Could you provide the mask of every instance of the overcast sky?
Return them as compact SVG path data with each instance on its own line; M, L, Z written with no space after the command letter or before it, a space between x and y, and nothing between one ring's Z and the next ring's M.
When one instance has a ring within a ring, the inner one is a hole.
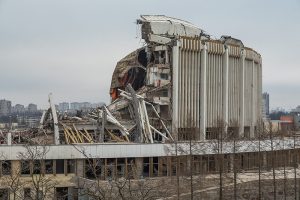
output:
M111 76L117 61L133 50L143 45L135 21L142 14L162 14L190 21L206 31L214 37L218 38L222 35L229 35L242 40L245 45L255 49L263 56L263 90L270 93L271 108L282 107L286 109L292 108L300 104L300 0L248 0L205 1L197 0L193 1L155 0L148 1L136 0L108 0L104 1L98 0L0 0L0 99L5 98L13 101L13 104L19 103L26 104L34 102L44 109L47 105L47 94L52 92L56 103L64 101L72 101L109 102L109 89Z

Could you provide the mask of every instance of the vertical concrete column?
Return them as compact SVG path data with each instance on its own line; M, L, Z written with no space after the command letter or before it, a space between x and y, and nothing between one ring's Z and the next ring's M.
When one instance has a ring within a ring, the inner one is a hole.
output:
M143 173L143 158L135 158L135 170L134 174L135 172L135 177L138 179L140 179Z
M21 168L21 164L20 160L12 160L11 163L11 173L12 177L18 176L18 175L20 172Z
M125 178L128 178L128 161L126 157L125 160Z
M104 171L103 169L104 175L104 180L106 180L108 168L107 170L107 160L105 157L104 162Z
M171 157L167 157L167 174L168 176L172 176L172 162Z
M56 176L56 160L53 160L53 175Z
M77 159L76 162L76 175L80 177L84 177L84 170L85 172L84 167L84 160L82 159Z
M67 160L64 160L64 173L66 177L68 174L68 164Z
M253 138L254 136L254 128L256 121L255 114L256 116L256 114L255 110L257 109L255 105L255 88L254 84L255 80L255 68L254 59L252 62L252 78L251 91L252 95L251 104L251 120L250 133L250 137Z
M207 74L206 76L207 68L207 45L204 43L202 47L201 56L201 74L200 93L200 137L199 137L201 141L203 141L205 140L206 128L206 87L207 83L206 82Z
M186 168L188 173L187 175L190 175L195 172L193 171L195 170L193 164L193 156L188 156L186 164L187 164Z
M229 166L230 170L229 168L230 172L234 172L234 166L235 162L234 164L235 160L235 156L234 158L235 155L233 154L228 155L230 156L230 161Z
M74 198L74 187L68 187L68 198L67 196L68 200L73 200Z
M12 139L11 132L8 132L7 135L7 145L11 145L12 143Z
M241 50L240 61L241 59L240 66L240 85L239 100L240 104L239 111L239 135L242 136L243 136L244 132L244 111L245 93L244 89L245 81L245 50L243 49Z
M263 164L262 162L262 167L267 167L267 152L262 152L262 157L263 161L262 159Z
M113 177L116 178L118 177L118 169L117 171L118 160L119 159L115 158L114 166L113 171L114 169Z
M151 157L150 159L149 157L149 162L150 160L149 165L149 176L152 177L153 177L153 157Z
M262 108L261 110L262 104L262 59L260 56L259 60L258 69L258 89L259 93L258 96L259 94L258 99L258 104L257 106L259 107L258 112L258 116L260 123L262 120Z
M225 134L227 133L228 123L228 103L229 99L228 94L228 81L229 59L229 51L227 46L225 43L224 47L225 53L224 51L223 58L223 70L222 77L223 87L222 96L222 100L223 116L222 116L225 127Z
M158 176L162 176L163 166L162 168L163 164L163 159L165 158L161 157L158 157Z
M3 161L0 160L0 177L2 177L3 176L2 171L2 165Z
M172 49L172 119L173 117L172 124L172 132L177 134L176 135L175 137L178 139L178 101L179 90L178 86L179 82L179 71L180 63L179 65L180 59L180 42L178 39Z

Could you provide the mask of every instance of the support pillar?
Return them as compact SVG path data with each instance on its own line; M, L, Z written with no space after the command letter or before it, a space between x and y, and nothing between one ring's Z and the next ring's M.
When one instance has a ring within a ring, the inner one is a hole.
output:
M202 48L201 55L201 75L200 94L200 137L199 137L201 142L205 140L206 130L206 84L207 86L206 81L207 74L206 76L207 66L207 47L205 43L204 43Z
M222 102L223 116L222 116L224 124L225 134L227 134L228 122L228 98L229 100L228 93L228 82L229 58L229 51L227 45L225 44L224 46L225 52L223 56L223 66L222 81L223 81Z
M245 94L245 90L244 92L245 86L244 87L245 83L245 51L243 48L241 51L240 61L241 59L240 66L240 82L239 97L239 101L240 105L239 110L239 135L242 136L243 136L244 132L244 106L245 98L244 100Z
M11 163L11 177L15 177L20 175L18 174L20 174L22 169L21 168L21 161L19 160L12 160Z
M179 72L180 48L180 42L178 39L172 49L172 87L172 116L173 120L172 121L172 131L175 135L175 138L178 140L178 97L179 90L178 86L179 82Z
M149 160L149 177L153 177L153 157L150 157Z
M12 137L11 132L8 132L7 135L7 145L12 145Z
M77 159L76 162L76 175L80 177L84 177L84 170L85 172L84 167L84 160L80 159Z
M135 177L136 179L140 179L142 177L143 173L143 158L135 158L135 173L134 171Z
M66 177L68 174L68 164L67 160L64 160L64 173Z
M250 138L254 138L255 136L254 134L255 130L254 132L254 128L256 121L256 117L255 119L256 114L255 110L258 108L256 108L255 99L255 89L254 85L255 79L255 68L254 59L252 62L252 82L251 91L252 95L251 104L251 117L250 134Z
M267 152L261 152L262 154L262 163L263 161L262 166L263 167L267 167Z
M231 154L228 156L230 156L229 160L230 158L229 170L230 172L234 172L234 168L235 162L234 164L235 160L235 154Z

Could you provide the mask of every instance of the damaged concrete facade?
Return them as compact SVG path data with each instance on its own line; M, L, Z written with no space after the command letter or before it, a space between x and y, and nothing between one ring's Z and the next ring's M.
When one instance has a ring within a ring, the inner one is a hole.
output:
M128 84L132 85L136 93L142 96L155 107L174 137L184 141L190 137L197 140L215 139L218 137L212 133L221 120L226 125L226 129L238 129L241 137L254 138L258 124L261 120L262 68L261 56L256 51L244 46L240 40L227 36L223 36L218 40L214 40L202 30L188 22L164 16L153 16L143 15L137 22L141 27L141 34L146 43L145 47L135 51L119 61L113 74L110 92L112 100L110 107L112 112L122 115L126 110L117 106L123 99L121 94ZM195 135L189 135L192 131Z

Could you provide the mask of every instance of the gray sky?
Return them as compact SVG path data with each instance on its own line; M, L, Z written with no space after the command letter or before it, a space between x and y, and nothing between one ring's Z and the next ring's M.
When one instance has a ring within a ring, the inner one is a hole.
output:
M229 35L241 39L245 45L257 50L263 56L263 90L270 93L271 108L282 107L289 109L300 104L300 60L300 0L248 0L207 1L197 0L193 1L155 0L148 1L134 0L107 1L93 0L0 0L0 97L12 100L14 104L18 103L27 104L32 102L36 103L41 107L47 107L47 96L49 92L53 92L55 102L72 101L109 102L109 89L111 76L117 61L136 48L142 45L135 21L141 14L162 14L186 20L191 22L218 38L222 35Z

